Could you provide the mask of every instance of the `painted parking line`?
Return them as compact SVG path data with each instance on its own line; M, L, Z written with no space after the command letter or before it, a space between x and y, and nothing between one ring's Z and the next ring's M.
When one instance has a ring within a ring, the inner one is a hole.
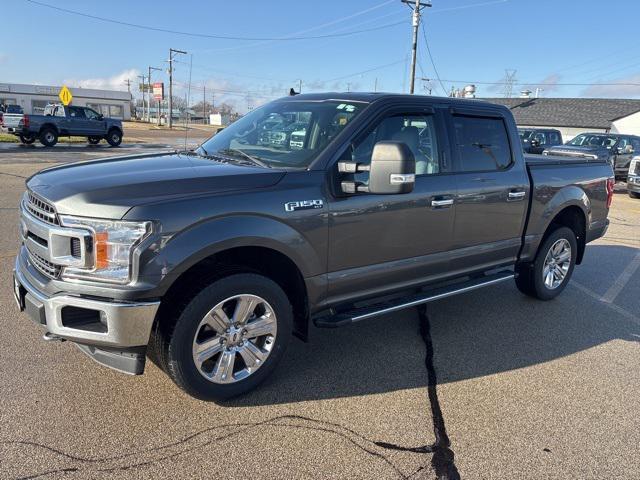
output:
M617 279L610 287L601 298L602 301L608 303L612 303L621 291L622 291L634 274L640 267L640 250L631 262L630 262Z
M568 284L575 287L582 292L598 301L612 310L640 326L640 318L627 310L613 303L605 301L602 296L585 286L579 283L573 280Z

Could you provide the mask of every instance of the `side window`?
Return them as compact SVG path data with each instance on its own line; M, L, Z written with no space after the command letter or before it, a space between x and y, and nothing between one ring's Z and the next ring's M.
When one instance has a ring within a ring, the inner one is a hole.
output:
M539 132L534 135L534 139L538 141L541 146L547 144L547 135L543 132Z
M93 120L97 120L98 118L98 113L93 110L89 108L85 108L84 110L85 116L89 119Z
M557 133L559 132L550 132L549 135L550 142L548 142L552 145L558 145L561 143L559 134Z
M486 171L503 170L512 164L511 150L506 129L503 120L498 118L481 117L462 115L454 115L452 119L454 127L455 147L457 151L459 163L457 170L461 172Z
M57 107L55 110L55 116L64 117L65 117L65 112L64 107Z
M434 115L408 114L406 115L396 115L384 118L366 137L351 146L351 161L366 164L370 163L374 145L381 141L400 141L406 144L412 152L416 161L416 175L423 175L440 173L440 165L438 157L438 147ZM363 180L361 177L356 179Z
M70 107L69 109L69 113L70 117L75 118L86 118L84 113L84 109L76 107Z

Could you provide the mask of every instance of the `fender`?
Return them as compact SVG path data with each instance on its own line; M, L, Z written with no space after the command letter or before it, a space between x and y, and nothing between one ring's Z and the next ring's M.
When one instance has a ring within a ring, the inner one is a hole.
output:
M180 275L199 262L219 252L238 247L263 247L278 251L292 260L305 278L322 273L324 264L319 253L312 248L311 243L299 232L287 225L273 218L256 215L235 215L211 219L197 224L172 236L163 246L154 252L152 247L144 252L140 257L139 278L159 285L154 294L162 295Z
M536 191L533 198L529 215L530 221L525 235L526 249L529 255L534 256L544 235L554 218L564 209L568 207L575 206L579 208L583 213L585 217L585 224L587 229L590 223L592 210L591 202L585 192L579 186L571 185L562 188L554 193L551 199L545 202L541 199L542 194Z

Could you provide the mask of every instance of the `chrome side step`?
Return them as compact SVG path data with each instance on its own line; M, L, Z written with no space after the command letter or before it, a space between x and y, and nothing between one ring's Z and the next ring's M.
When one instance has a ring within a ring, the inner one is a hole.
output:
M319 328L335 328L404 309L427 303L492 285L514 278L514 271L505 271L494 274L469 280L465 282L435 289L410 296L338 313L334 315L313 318L314 325Z

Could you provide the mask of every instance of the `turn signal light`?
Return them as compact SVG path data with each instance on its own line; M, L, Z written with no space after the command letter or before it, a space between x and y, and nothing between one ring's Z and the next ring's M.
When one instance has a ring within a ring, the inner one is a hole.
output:
M108 267L108 232L96 232L95 237L95 266L99 269L103 269Z

